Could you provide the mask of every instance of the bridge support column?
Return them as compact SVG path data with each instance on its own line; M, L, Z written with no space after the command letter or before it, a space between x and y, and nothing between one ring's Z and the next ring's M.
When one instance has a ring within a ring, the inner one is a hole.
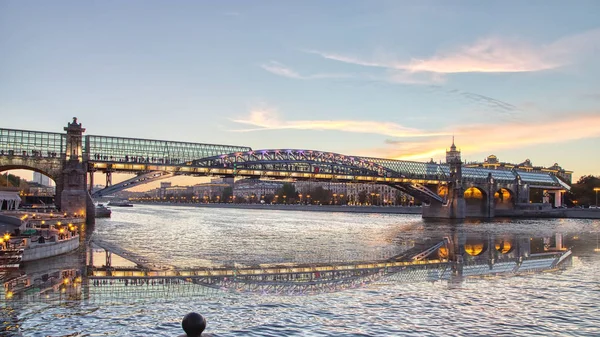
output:
M463 273L465 250L465 246L467 239L461 224L457 224L450 238L449 251L449 260L451 263L452 273L450 277L450 283L458 283L462 282L463 278Z
M458 219L464 219L466 216L466 205L464 197L464 193L462 183L462 163L460 157L460 152L457 156L446 160L448 161L450 168L450 179L448 183L448 201L443 204L432 201L430 204L423 207L422 214L422 218L435 218Z
M77 119L73 117L73 122L63 129L67 132L66 142L67 142L65 157L63 159L63 166L62 179L60 179L60 186L57 180L57 199L59 199L60 211L72 214L76 213L80 216L85 216L88 224L94 223L95 215L93 211L93 204L86 187L86 166L82 159L82 135L85 129L81 127L81 123L77 123ZM58 190L60 190L60 198L58 198Z
M550 191L548 192L554 194L554 207L556 207L557 208L562 206L563 202L562 198L563 196L563 191L561 190L558 190L554 191Z
M495 198L496 186L494 180L490 172L487 179L487 195L484 201L485 203L485 212L483 215L484 218L494 218L495 214Z
M88 190L90 194L93 192L94 182L94 171L92 170L93 171L89 171L89 186Z
M106 180L105 187L113 186L112 185L112 173L111 171L107 171L106 174Z

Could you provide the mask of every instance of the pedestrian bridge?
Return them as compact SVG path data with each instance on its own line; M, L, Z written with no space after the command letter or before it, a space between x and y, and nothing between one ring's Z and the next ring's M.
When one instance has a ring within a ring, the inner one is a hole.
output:
M62 133L7 129L0 129L0 171L12 169L27 169L42 173L52 178L57 184L56 205L61 206L63 194L71 195L71 201L66 203L77 212L81 212L81 205L75 205L82 197L76 194L94 185L94 172L106 173L106 188L94 193L94 197L104 196L138 185L178 175L236 177L383 184L392 186L428 204L458 208L464 207L451 201L463 197L463 191L472 189L483 196L479 209L472 211L473 216L493 217L494 196L510 198L513 205L529 203L529 191L533 188L554 192L558 201L561 191L568 190L569 186L550 173L463 167L459 170L451 163L417 162L347 155L318 150L284 149L253 150L245 146L222 145L93 135L83 135L84 130L75 118ZM112 185L112 174L119 172L136 174L134 178ZM449 217L464 217L463 213ZM435 214L442 213L435 210L429 213Z

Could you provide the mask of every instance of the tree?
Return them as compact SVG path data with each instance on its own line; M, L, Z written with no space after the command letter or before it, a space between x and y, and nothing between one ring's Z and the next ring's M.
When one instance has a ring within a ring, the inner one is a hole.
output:
M395 196L395 205L400 205L404 206L403 200L407 198L403 198L403 193L400 191L396 191Z
M284 183L282 187L281 188L277 190L278 200L279 203L285 202L290 203L295 203L296 200L298 196L298 193L295 188L295 185L288 183Z
M0 187L12 186L13 187L20 187L22 182L21 183L21 178L12 174L10 174L7 172L5 173L0 175ZM7 182L8 179L8 184Z
M360 191L358 195L358 200L359 204L363 205L367 203L368 198L367 196L367 192L365 191Z
M594 205L595 203L596 193L593 188L600 188L600 177L589 175L580 177L577 183L572 185L571 193L570 198L579 205Z
M225 202L225 203L229 202L230 197L234 196L233 195L233 188L230 186L224 188L221 197L221 202Z
M332 192L323 188L322 186L317 186L317 187L310 191L311 199L312 202L318 204L328 204L330 201L332 197Z

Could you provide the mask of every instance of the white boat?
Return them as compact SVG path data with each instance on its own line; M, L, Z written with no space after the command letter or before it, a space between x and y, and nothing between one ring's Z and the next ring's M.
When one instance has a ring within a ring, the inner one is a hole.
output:
M115 201L110 201L108 204L108 206L125 207L133 207L133 204L126 200L113 200Z
M112 213L111 209L107 207L103 204L97 204L95 207L95 217L98 218L107 218L111 217L111 213Z

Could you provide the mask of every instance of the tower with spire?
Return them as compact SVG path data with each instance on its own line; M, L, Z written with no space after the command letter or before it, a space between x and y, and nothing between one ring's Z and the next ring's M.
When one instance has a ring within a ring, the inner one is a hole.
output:
M446 151L446 162L447 164L456 163L460 163L462 164L461 158L461 154L460 150L457 150L454 140L454 135L452 138L452 144L450 148L450 151Z
M460 219L465 218L466 206L464 198L464 193L462 183L462 167L461 152L456 147L453 135L450 151L446 151L446 161L449 167L450 173L448 188L450 196L450 213L449 218L453 218Z

